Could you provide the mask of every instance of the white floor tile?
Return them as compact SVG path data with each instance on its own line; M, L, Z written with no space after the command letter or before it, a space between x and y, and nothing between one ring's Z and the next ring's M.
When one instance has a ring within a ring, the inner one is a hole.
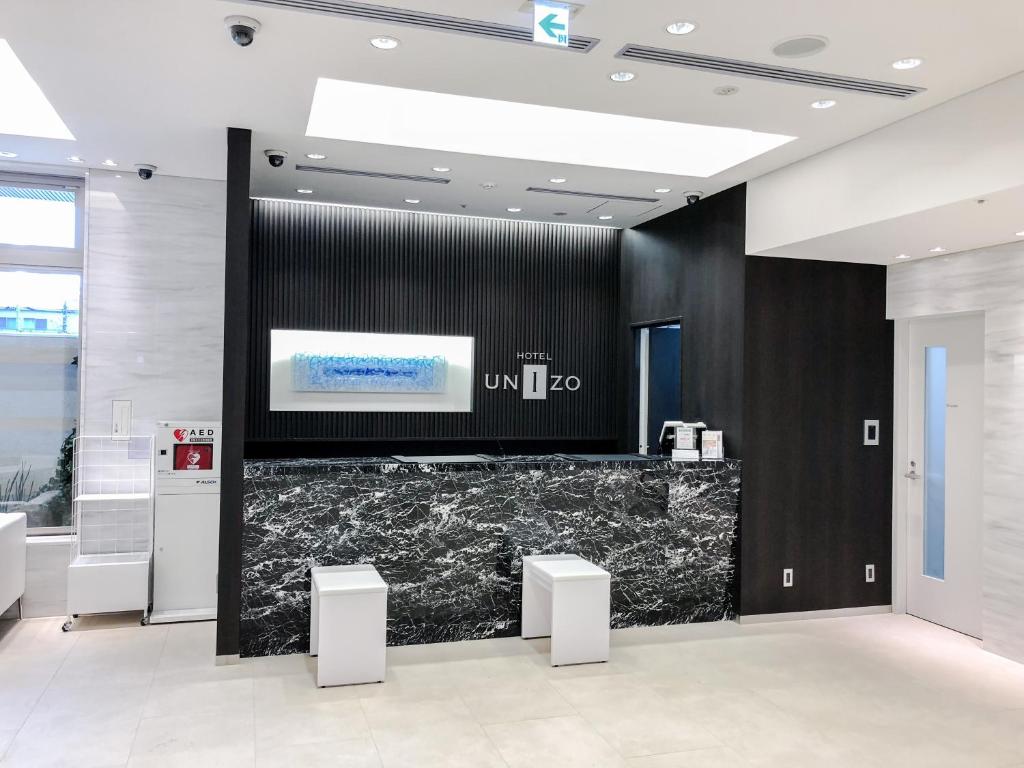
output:
M381 762L372 739L367 738L306 744L277 746L262 749L257 747L256 758L256 768L381 768Z
M621 756L580 716L564 717L496 724L484 727L510 768L623 768L626 764Z
M1024 667L984 652L978 642L906 616L880 616L748 626L728 623L615 631L610 663L550 668L547 641L514 638L389 649L388 677L383 684L319 689L315 683L316 660L303 653L218 667L214 663L214 623L138 627L136 615L85 617L70 634L60 632L60 619L34 619L0 626L0 766L118 768L318 766L389 767L628 766L632 768L822 768L1024 768Z
M439 720L425 723L413 722L372 728L373 738L385 768L508 768L497 750L480 725L467 718Z
M631 758L626 761L629 768L747 768L750 764L727 746L707 749L701 749L683 752Z

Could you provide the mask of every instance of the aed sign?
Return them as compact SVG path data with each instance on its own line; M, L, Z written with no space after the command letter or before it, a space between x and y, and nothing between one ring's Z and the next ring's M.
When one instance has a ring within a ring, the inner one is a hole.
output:
M566 4L541 0L534 0L533 42L538 43L567 47L569 43L569 27L570 7Z
M582 385L581 379L576 375L555 371L550 353L542 352L519 352L516 359L522 362L521 372L500 374L496 373L484 373L484 381L486 390L512 391L520 393L523 400L548 400L549 394L562 393L571 393L579 391Z

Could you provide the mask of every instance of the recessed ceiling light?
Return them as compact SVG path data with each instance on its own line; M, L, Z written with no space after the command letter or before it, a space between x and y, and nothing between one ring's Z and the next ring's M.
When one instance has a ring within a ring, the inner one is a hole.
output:
M822 110L831 108L835 106L837 102L831 99L823 99L812 102L810 106L814 109Z
M720 96L729 96L734 95L739 92L739 87L728 85L730 86L720 86L713 89L713 94Z
M522 211L522 209L517 207L510 207L506 209L506 210L511 213L518 213Z
M565 178L559 177L549 178L549 183L560 184L564 183L568 180Z
M906 254L900 254L895 258L900 259L906 259L910 257Z
M310 189L303 188L299 188L295 191L300 194L312 194L314 190Z
M654 188L654 192L658 194L666 194L672 192L671 188L660 187L655 189Z
M928 250L930 251L928 252L935 253L939 253L946 252L947 249L941 246L937 246Z
M777 56L785 58L801 58L814 55L825 49L829 43L828 38L818 35L802 35L781 41L772 47L772 52Z
M115 178L122 178L122 175L120 174L115 174Z
M433 167L433 171L439 173L447 173L451 171L451 168L442 166Z
M609 220L613 219L613 215L600 215L602 216L598 216L599 220Z
M3 109L0 113L0 134L6 134L68 140L75 139L45 95L18 58L6 40L0 38L0 81L3 85Z
M308 159L315 160L322 160L326 159L327 155L320 153L309 153L305 155Z
M73 155L66 158L67 162L78 163L85 163L84 159L77 155Z
M102 165L109 167L117 167L118 163L113 160L108 158L102 161Z
M0 158L14 158L18 157L18 154L13 152L7 151L0 151Z
M634 80L636 76L635 73L628 71L618 71L610 74L609 77L612 81L622 83Z
M405 201L408 204L418 204L421 202L420 199L407 198Z
M687 21L678 21L669 24L666 28L667 32L674 35L685 35L694 31L698 27L695 23Z
M492 182L485 182L480 184L481 188L487 191L493 190L497 187L496 183Z
M370 39L370 44L374 47L381 50L391 50L397 48L400 42L398 39L386 36L379 36Z
M897 60L892 63L892 67L897 70L910 70L918 67L923 63L923 59L910 57L912 58L905 58Z
M543 162L562 167L577 165L647 172L659 175L708 178L792 141L794 137L748 130L586 111L320 78L317 82L305 135L320 138ZM629 141L608 141L607 136L629 136Z
M1018 237L1024 237L1024 231L1021 231L1014 234Z

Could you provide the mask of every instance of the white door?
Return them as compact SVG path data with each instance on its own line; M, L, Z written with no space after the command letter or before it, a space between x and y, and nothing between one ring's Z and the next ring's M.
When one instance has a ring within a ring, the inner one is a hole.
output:
M909 466L902 482L908 483L907 578L907 613L975 637L981 637L981 605L984 354L984 316L977 314L915 320L910 323Z

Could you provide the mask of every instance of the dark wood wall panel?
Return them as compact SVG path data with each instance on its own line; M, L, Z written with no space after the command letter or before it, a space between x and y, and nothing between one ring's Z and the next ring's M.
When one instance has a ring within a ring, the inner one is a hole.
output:
M891 594L892 429L893 407L893 325L885 319L885 267L773 258L747 258L744 399L745 452L741 524L741 612L748 615L890 604ZM880 419L881 446L863 446L863 420ZM782 588L782 569L795 568L794 587ZM866 583L863 568L869 563L876 565L876 583Z
M632 394L632 334L628 326L668 318L681 318L682 338L681 417L687 420L703 419L712 429L723 429L727 456L740 459L744 456L743 399L743 340L746 186L740 185L626 231L623 235L621 274L621 334L624 355L620 370L629 379L622 382L623 391ZM633 397L624 397L626 448L636 450L636 416L632 409Z
M247 441L270 441L454 439L617 439L616 319L619 239L617 230L256 200L253 205ZM459 414L276 412L268 411L269 330L292 329L473 336L476 340L473 413ZM546 401L524 401L520 392L486 390L483 373L521 373L520 350L552 353L552 373L578 376L583 384L578 392L551 393Z

